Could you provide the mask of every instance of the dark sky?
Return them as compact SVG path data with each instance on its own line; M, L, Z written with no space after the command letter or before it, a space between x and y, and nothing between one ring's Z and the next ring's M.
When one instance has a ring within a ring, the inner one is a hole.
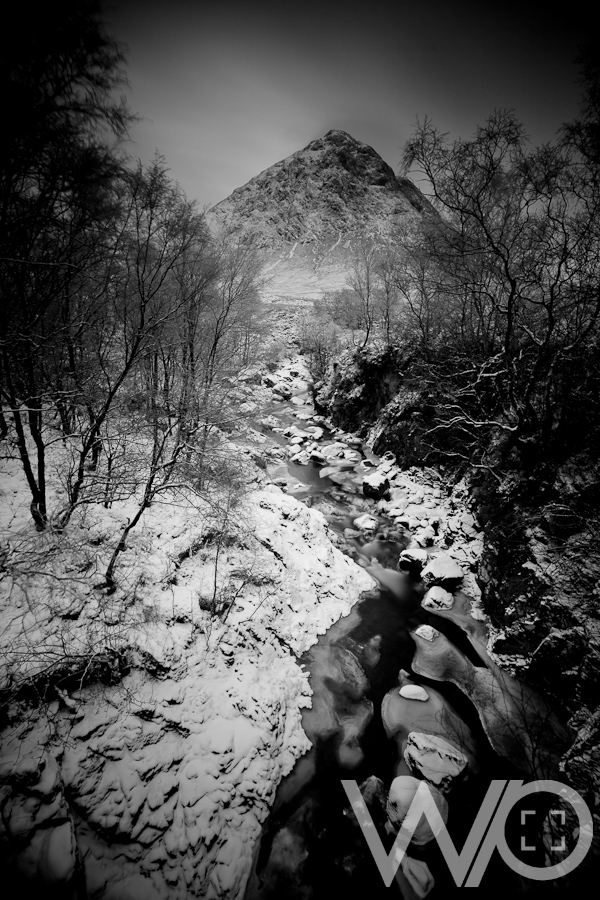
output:
M202 206L215 204L259 172L335 127L374 147L395 170L417 117L429 116L437 126L454 137L468 137L497 106L515 110L535 145L552 139L561 123L575 116L580 98L574 59L579 44L596 36L594 4L576 2L562 5L490 0L363 0L359 3L337 0L278 0L106 0L108 31L128 46L129 104L144 119L132 128L129 151L147 161L156 149L165 156L173 178Z

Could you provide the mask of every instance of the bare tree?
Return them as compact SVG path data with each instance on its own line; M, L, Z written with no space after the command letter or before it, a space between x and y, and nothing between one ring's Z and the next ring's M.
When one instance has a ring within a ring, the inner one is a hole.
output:
M421 168L431 187L433 200L442 214L438 224L430 227L424 238L425 285L439 284L454 332L450 354L441 352L430 374L432 383L447 385L447 400L438 405L439 416L432 435L454 433L466 449L466 457L474 459L489 442L490 433L504 433L512 443L533 440L537 443L550 442L563 424L574 367L583 352L593 352L600 308L598 269L600 192L596 183L582 172L579 157L566 147L548 147L529 151L522 127L507 111L496 112L470 141L460 140L451 143L426 120L405 149L405 165Z
M376 311L377 323L382 331L386 347L392 347L398 339L401 328L402 310L401 300L402 294L398 282L398 274L399 259L397 250L393 247L388 247L381 251L376 261L377 286L376 291Z
M299 333L299 344L300 350L307 358L309 371L314 381L318 382L325 378L330 367L343 348L339 335L339 328L328 313L327 309L321 301L315 301L315 312L311 315L305 315L300 322Z
M0 152L0 284L1 296L0 390L31 495L31 513L38 530L47 524L46 471L47 409L59 414L63 430L69 431L73 390L69 375L68 345L64 338L70 327L73 298L81 290L89 268L98 259L115 203L114 182L122 164L113 143L123 136L131 116L122 103L114 103L114 91L123 81L121 49L106 35L98 19L99 5L91 0L62 0L58 8L45 9L20 24L13 22L10 41L6 43L1 75L7 128ZM2 429L8 431L6 417Z
M376 245L363 234L358 242L356 250L351 263L351 270L348 280L348 286L353 293L362 335L361 349L367 346L376 317L377 293L377 274L378 252Z
M142 377L147 426L156 457L163 443L159 411L158 347L171 322L178 317L185 299L173 289L173 272L181 260L196 244L205 242L206 234L202 218L176 185L168 179L163 159L157 157L146 170L140 164L122 178L121 214L115 223L110 251L95 271L96 293L86 306L102 312L94 319L94 329L87 329L85 347L86 369L76 375L81 408L86 410L70 440L71 466L66 479L67 503L58 516L58 524L63 528L80 502L98 502L98 486L103 477L97 470L103 431L114 420L121 418L134 399L136 379Z

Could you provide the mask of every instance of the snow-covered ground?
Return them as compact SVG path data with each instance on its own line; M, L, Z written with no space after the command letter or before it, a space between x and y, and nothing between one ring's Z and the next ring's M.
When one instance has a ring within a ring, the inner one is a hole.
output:
M249 493L239 514L244 525L218 565L217 591L227 588L238 595L226 622L199 608L199 598L213 592L215 562L198 552L180 564L176 583L168 578L169 564L200 531L182 512L163 525L165 510L154 510L130 551L142 562L151 558L156 577L147 572L139 603L117 614L124 597L118 592L105 610L93 593L85 593L84 610L76 620L62 618L59 610L46 602L36 618L35 632L25 615L20 633L14 611L4 650L13 671L26 648L33 660L52 640L68 648L85 642L92 621L102 618L109 642L111 626L119 634L121 646L130 645L135 666L118 685L73 690L3 734L2 766L4 818L9 836L31 839L21 859L21 869L37 871L46 881L64 880L76 865L75 836L90 895L119 898L235 897L240 893L251 862L252 848L278 783L309 744L300 724L300 709L310 702L307 677L295 660L329 626L348 611L373 580L329 542L324 517L271 485ZM45 842L38 852L36 835L42 827ZM105 651L101 640L95 640L98 655Z
M295 661L332 623L349 612L362 591L374 585L370 576L331 544L326 519L274 486L256 465L245 496L229 515L226 540L215 538L222 519L194 501L172 496L153 504L131 535L119 563L116 593L99 590L103 571L129 511L126 505L108 510L92 507L75 516L64 534L38 535L29 523L25 488L14 464L3 473L3 538L9 560L1 593L3 685L12 688L54 672L60 681L54 701L19 713L3 733L0 765L3 848L23 873L49 884L68 882L83 864L88 895L125 900L136 898L238 897L250 868L252 848L280 780L309 745L300 723L300 710L310 703L308 677ZM117 684L77 686L119 659L129 670ZM280 376L295 388L292 375L284 370Z
M307 676L296 659L356 603L361 592L374 586L373 577L341 552L324 516L283 492L263 469L249 464L247 492L228 518L225 541L217 537L222 520L197 503L174 496L152 505L132 533L119 563L118 589L112 594L96 588L129 509L90 509L74 518L63 535L37 535L27 521L24 489L15 470L5 472L3 536L10 560L1 595L3 683L15 687L29 679L42 689L44 672L77 673L61 681L49 704L30 701L3 731L0 761L1 840L22 873L48 885L66 883L84 874L88 896L110 900L150 900L200 897L240 899L251 867L253 848L279 782L311 744L301 727L301 710L311 703ZM477 560L480 535L459 491L450 499L435 471L401 473L388 459L379 466L392 485L390 501L372 502L374 514L387 513L414 530L414 548L431 544L428 528L468 573ZM270 385L254 392L296 393L303 388L301 363L284 365ZM301 426L278 453L296 455L308 412L300 401L294 408ZM115 683L94 683L93 672L106 676L112 665ZM477 587L471 573L463 588L477 600ZM337 436L342 455L353 456L345 435ZM259 438L249 425L245 438Z

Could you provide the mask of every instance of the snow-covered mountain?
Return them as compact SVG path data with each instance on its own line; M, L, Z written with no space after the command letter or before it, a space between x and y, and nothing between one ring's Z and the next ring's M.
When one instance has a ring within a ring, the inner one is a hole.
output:
M430 204L410 180L396 176L391 168L374 149L340 130L332 130L302 149L260 173L210 210L207 218L213 228L224 228L254 242L261 253L269 281L266 293L274 298L320 296L323 291L344 287L352 254L361 238L392 243L396 229L414 226L423 216L431 214Z

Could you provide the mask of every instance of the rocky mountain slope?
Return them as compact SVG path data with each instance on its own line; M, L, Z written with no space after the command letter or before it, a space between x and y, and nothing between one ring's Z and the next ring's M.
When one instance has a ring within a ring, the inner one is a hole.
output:
M391 241L397 229L414 226L424 215L433 214L430 204L410 180L396 176L391 168L374 149L339 130L330 130L325 135L259 174L209 211L208 220L213 228L223 228L238 234L244 240L253 240L263 259L268 280L266 292L270 298L295 297L318 297L324 291L344 288L352 254L361 239Z

